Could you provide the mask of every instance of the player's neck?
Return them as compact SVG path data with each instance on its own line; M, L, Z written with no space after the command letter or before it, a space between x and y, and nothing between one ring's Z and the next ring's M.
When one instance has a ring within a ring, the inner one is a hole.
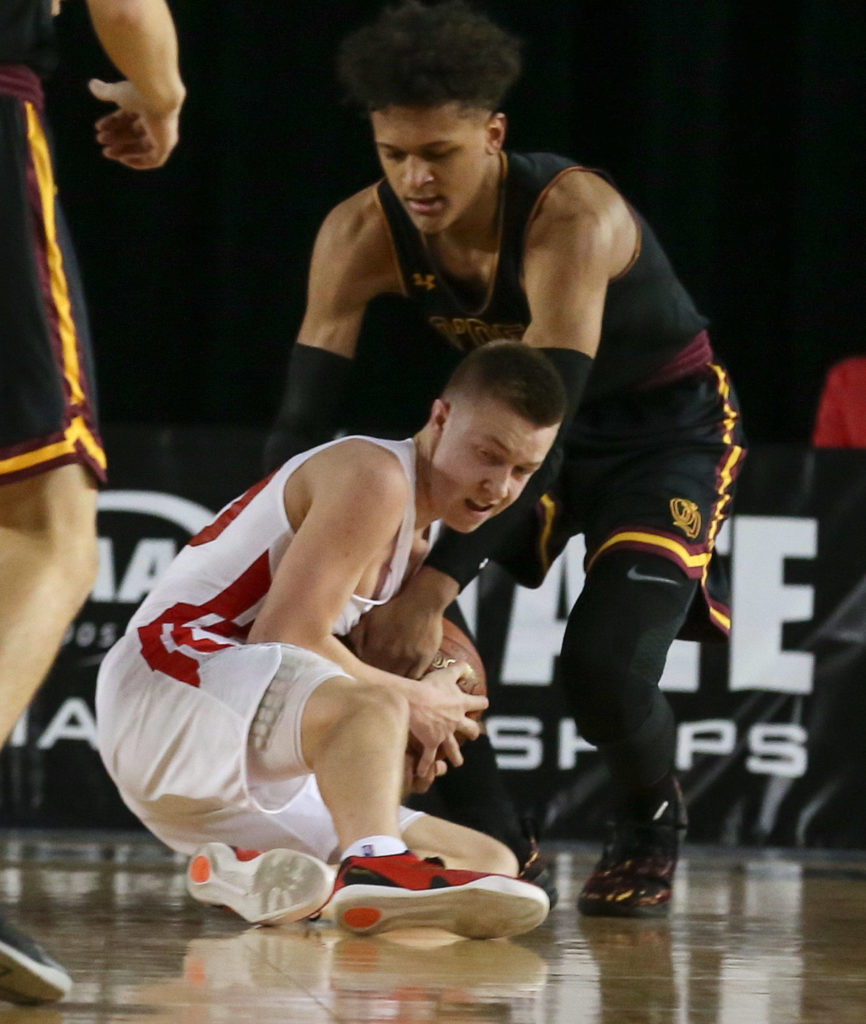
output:
M417 530L426 530L439 516L438 512L433 506L431 483L431 468L434 443L429 431L426 426L413 437L416 457L415 468L415 525Z

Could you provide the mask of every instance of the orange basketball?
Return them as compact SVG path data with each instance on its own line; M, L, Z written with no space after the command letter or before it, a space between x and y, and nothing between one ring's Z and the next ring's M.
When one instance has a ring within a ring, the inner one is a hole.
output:
M486 696L487 692L486 681L486 674L482 660L476 648L468 636L456 625L449 620L443 618L443 635L440 647L429 668L434 669L446 667L457 661L462 661L468 664L471 670L470 674L459 680L458 684L464 692L475 695ZM471 712L469 717L480 719L482 712Z

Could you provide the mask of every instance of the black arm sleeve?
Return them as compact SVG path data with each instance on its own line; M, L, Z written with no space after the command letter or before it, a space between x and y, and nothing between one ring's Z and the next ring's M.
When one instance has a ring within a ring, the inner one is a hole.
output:
M342 426L352 367L352 360L326 350L302 344L295 344L290 355L287 384L281 406L275 422L266 440L264 455L264 472L270 472L295 454L331 440Z
M506 510L473 532L466 534L443 528L425 563L454 579L461 589L476 576L487 560L507 550L514 539L524 530L532 528L536 504L559 474L564 456L564 437L578 406L593 364L592 357L576 350L557 348L541 348L542 352L553 362L564 382L569 401L567 412L550 452L542 465L532 476L518 500Z

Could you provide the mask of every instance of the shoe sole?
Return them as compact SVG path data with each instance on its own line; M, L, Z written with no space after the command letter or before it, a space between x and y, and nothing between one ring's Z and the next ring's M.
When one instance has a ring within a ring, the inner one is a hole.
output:
M668 916L670 909L670 900L658 904L638 905L630 905L624 902L592 899L580 897L577 902L577 908L582 915L592 917L643 918L656 918Z
M354 934L369 935L403 928L426 927L443 929L467 938L493 938L513 936L530 931L545 920L549 911L549 900L544 891L534 885L502 876L488 876L465 885L418 891L380 885L350 884L335 893L329 905L338 924Z
M36 961L22 952L4 942L0 942L0 999L10 1002L27 1005L58 1001L68 994L72 983L70 976L59 966L53 966Z
M328 900L333 889L334 873L328 866L316 858L297 851L278 849L265 852L251 860L239 861L230 847L220 843L209 843L197 850L189 862L187 873L187 890L194 899L205 904L227 906L250 923L274 925L301 920L317 912Z

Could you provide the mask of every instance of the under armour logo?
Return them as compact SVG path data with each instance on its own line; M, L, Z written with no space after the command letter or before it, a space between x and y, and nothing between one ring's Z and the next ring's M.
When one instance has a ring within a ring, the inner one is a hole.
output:
M434 274L429 274L423 275L416 271L412 276L412 282L414 286L426 288L429 291L435 289L436 286Z

